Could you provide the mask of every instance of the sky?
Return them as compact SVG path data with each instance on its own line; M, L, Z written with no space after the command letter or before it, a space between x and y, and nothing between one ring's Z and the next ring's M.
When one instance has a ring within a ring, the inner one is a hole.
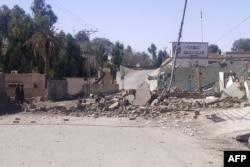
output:
M143 51L147 52L147 49L152 43L155 44L158 50L171 49L171 42L177 41L182 18L185 0L46 0L46 4L51 4L53 12L57 15L58 19L55 27L67 33L74 34L82 30L98 30L89 36L91 40L97 37L110 39L109 40L114 43L117 41L123 43L125 47L130 45L134 51ZM218 45L222 52L230 51L235 41L241 38L250 38L250 0L188 0L187 5L183 28L181 42L206 42ZM0 0L0 5L6 4L10 9L16 4L32 15L30 8L33 0Z

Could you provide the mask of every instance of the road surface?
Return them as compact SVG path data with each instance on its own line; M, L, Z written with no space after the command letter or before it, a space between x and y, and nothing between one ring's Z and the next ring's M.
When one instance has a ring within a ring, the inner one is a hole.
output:
M202 149L197 140L193 137L184 135L180 132L167 127L161 127L147 126L147 124L139 124L138 122L125 119L113 118L88 118L64 116L54 116L38 115L23 113L13 115L0 117L0 166L17 167L77 167L81 166L92 167L162 167L170 166L177 167L220 166L218 165L209 163L215 158L207 151ZM12 123L18 118L19 123ZM65 123L65 118L69 119ZM31 123L32 120L37 122Z
M149 74L153 72L155 70L132 70L126 73L125 71L124 84L124 89L137 89L139 85L145 81L148 75ZM120 80L120 74L118 74L117 77L117 81L119 84L119 89L122 89L122 80Z

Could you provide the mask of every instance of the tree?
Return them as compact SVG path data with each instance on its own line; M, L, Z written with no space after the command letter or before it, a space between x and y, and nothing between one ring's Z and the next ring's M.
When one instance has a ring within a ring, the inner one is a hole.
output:
M116 73L118 69L119 71L120 67L120 66L122 62L123 51L124 47L122 43L118 42L116 42L113 48L111 53L112 57L111 59L112 65L111 70L113 78L112 82L114 82L114 81L116 78Z
M96 59L98 67L101 67L102 68L107 61L108 59L108 55L106 51L104 46L103 45L99 45L99 47L95 49Z
M164 57L165 56L163 51L161 49L158 53L156 64L157 69L159 67L160 67L163 61Z
M157 46L156 48L155 44L151 44L151 45L148 49L148 51L151 55L153 60L156 60L157 54Z
M9 6L4 5L2 7L1 5L0 12L0 33L2 34L0 34L2 38L1 39L5 37L5 39L8 35L8 24L11 18L11 10L7 7Z
M7 39L8 33L8 25L9 21L11 18L11 10L5 5L4 5L0 7L0 69L4 71L5 71L6 65L6 61L4 64L5 59L6 59L4 55L7 50L5 39Z
M33 13L34 17L34 25L37 30L49 29L53 27L53 25L57 22L58 18L57 17L54 13L51 6L49 4L45 4L45 0L34 0L32 4L31 9Z
M32 35L32 37L27 40L24 44L26 46L27 46L31 45L33 49L35 55L39 55L42 56L45 63L45 83L45 87L47 87L47 81L49 77L48 75L49 73L50 63L49 61L51 56L55 53L55 49L60 46L60 40L54 36L54 29L47 29L49 30L37 31Z
M82 43L88 41L89 41L89 37L88 36L85 32L86 31L81 30L83 31L79 31L75 36L75 40L80 43Z
M1 41L1 42L4 41L1 46L1 50L5 51L0 53L0 63L4 72L9 72L12 70L17 70L20 72L31 72L33 69L33 62L34 58L33 54L28 51L23 45L24 41L31 35L33 28L33 21L29 14L28 16L24 10L17 5L15 5L13 9L9 10L6 6L3 6L0 11L0 20L2 29L1 36L2 34Z
M250 51L250 39L245 39L241 38L239 39L234 42L232 47L231 50L237 52L241 52Z
M221 54L221 51L217 45L213 44L212 44L208 46L208 53L213 53L214 54L218 53Z
M134 66L135 64L135 56L132 50L132 47L131 46L127 46L127 47L128 48L124 49L122 63L124 64L122 65L129 66Z
M114 45L111 41L105 38L94 38L91 42L92 47L95 49L99 47L100 45L104 47L107 54L111 54L111 51Z

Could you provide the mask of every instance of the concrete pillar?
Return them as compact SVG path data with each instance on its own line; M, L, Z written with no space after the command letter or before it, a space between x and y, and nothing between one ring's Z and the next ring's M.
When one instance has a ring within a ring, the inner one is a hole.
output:
M224 72L219 72L219 85L220 91L223 91L225 87L225 83Z

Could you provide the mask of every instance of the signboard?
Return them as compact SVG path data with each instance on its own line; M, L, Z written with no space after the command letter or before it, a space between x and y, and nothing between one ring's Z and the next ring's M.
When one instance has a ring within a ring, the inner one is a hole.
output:
M178 52L177 58L207 58L208 56L208 43L200 42L180 42L180 46L177 50L177 54ZM172 52L171 56L172 58L175 54L177 43L178 42L172 42L172 48L171 46Z

